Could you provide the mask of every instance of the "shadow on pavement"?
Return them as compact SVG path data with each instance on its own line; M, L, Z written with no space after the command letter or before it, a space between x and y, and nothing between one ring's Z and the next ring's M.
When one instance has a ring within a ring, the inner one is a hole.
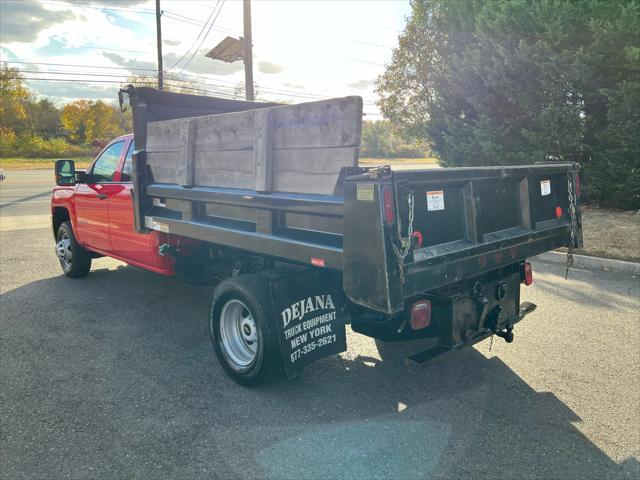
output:
M195 287L130 267L120 267L115 270L96 269L84 281L53 277L28 284L1 295L2 329L1 397L2 401L1 476L8 478L89 478L297 478L308 479L345 478L637 478L640 468L635 458L617 465L574 426L581 420L552 393L535 391L498 358L488 358L471 348L419 370L408 370L400 364L384 363L370 355L328 358L309 367L301 378L254 390L240 387L225 377L215 360L208 335L207 318L210 287Z

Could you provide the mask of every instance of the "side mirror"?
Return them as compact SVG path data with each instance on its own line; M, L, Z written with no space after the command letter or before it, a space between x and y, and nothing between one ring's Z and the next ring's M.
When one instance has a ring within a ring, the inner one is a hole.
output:
M61 186L71 186L76 184L75 176L75 164L73 160L64 159L55 161L55 177L56 185Z

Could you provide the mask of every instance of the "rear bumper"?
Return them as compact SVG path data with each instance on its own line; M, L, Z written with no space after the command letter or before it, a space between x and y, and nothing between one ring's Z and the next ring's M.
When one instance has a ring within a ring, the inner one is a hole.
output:
M407 358L408 362L420 365L425 363L433 359L438 356L456 349L459 349L473 345L489 337L495 333L492 329L484 328L467 337L464 341L454 345L440 344L434 347L419 353L413 355ZM522 320L525 316L534 311L538 307L534 304L529 302L523 302L520 306L518 313L503 323L504 328L509 334L515 324Z

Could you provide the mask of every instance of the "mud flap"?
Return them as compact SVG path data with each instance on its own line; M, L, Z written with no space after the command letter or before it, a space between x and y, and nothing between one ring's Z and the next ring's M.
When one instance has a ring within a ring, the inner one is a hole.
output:
M283 362L288 379L296 377L304 367L317 360L346 351L346 338L345 327L347 314L345 309L346 298L341 287L340 277L338 273L316 269L290 271L270 279L273 303Z

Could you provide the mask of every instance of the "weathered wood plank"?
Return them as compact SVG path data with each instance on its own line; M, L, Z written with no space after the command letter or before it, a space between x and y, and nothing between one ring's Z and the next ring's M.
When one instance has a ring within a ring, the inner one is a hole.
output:
M344 148L328 148L274 150L274 176L283 171L297 171L302 173L317 174L333 174L338 175L341 168L357 166L359 148L346 147Z
M147 152L147 165L151 171L154 181L160 183L180 183L184 178L184 167L180 162L179 153L177 152Z
M158 152L179 151L179 146L178 141L181 129L186 119L171 120L151 122L147 124L147 133L146 152Z
M275 149L296 148L310 148L359 146L362 126L362 98L353 96L272 108L274 117L274 139L273 144Z
M250 111L207 116L195 118L196 126L196 141L195 145L196 151L231 150L248 150L253 148L254 134L254 110Z
M350 146L358 146L360 141L362 118L362 101L360 97L346 97L336 99L270 108L273 116L273 146L278 149L291 148L308 148ZM267 110L261 109L242 112L196 117L196 142L195 147L196 151L217 150L240 150L253 148L255 112ZM148 128L147 151L170 151L176 149L175 141L183 119L158 122L151 122Z
M254 111L255 120L254 125L253 155L254 177L254 189L259 192L264 192L271 191L273 180L273 125L272 118L273 109L261 109Z
M315 174L311 176L305 173L294 171L281 171L274 179L274 191L282 192L297 193L319 194L328 195L333 194L338 177L336 174Z
M249 150L242 150L238 151L195 152L195 179L194 184L201 186L217 186L224 187L253 189L254 184L253 165L253 152Z
M179 154L180 162L184 163L184 178L185 182L181 185L189 186L193 185L194 179L194 160L195 132L195 125L194 118L187 118L181 126L179 144Z
M274 150L273 191L332 194L338 179L342 167L357 166L358 148L317 148L315 149L298 149Z
M362 122L362 100L358 96L233 113L149 123L147 135L148 164L156 181L186 185L207 185L270 191L304 192L328 194L332 193L342 167L357 165Z

